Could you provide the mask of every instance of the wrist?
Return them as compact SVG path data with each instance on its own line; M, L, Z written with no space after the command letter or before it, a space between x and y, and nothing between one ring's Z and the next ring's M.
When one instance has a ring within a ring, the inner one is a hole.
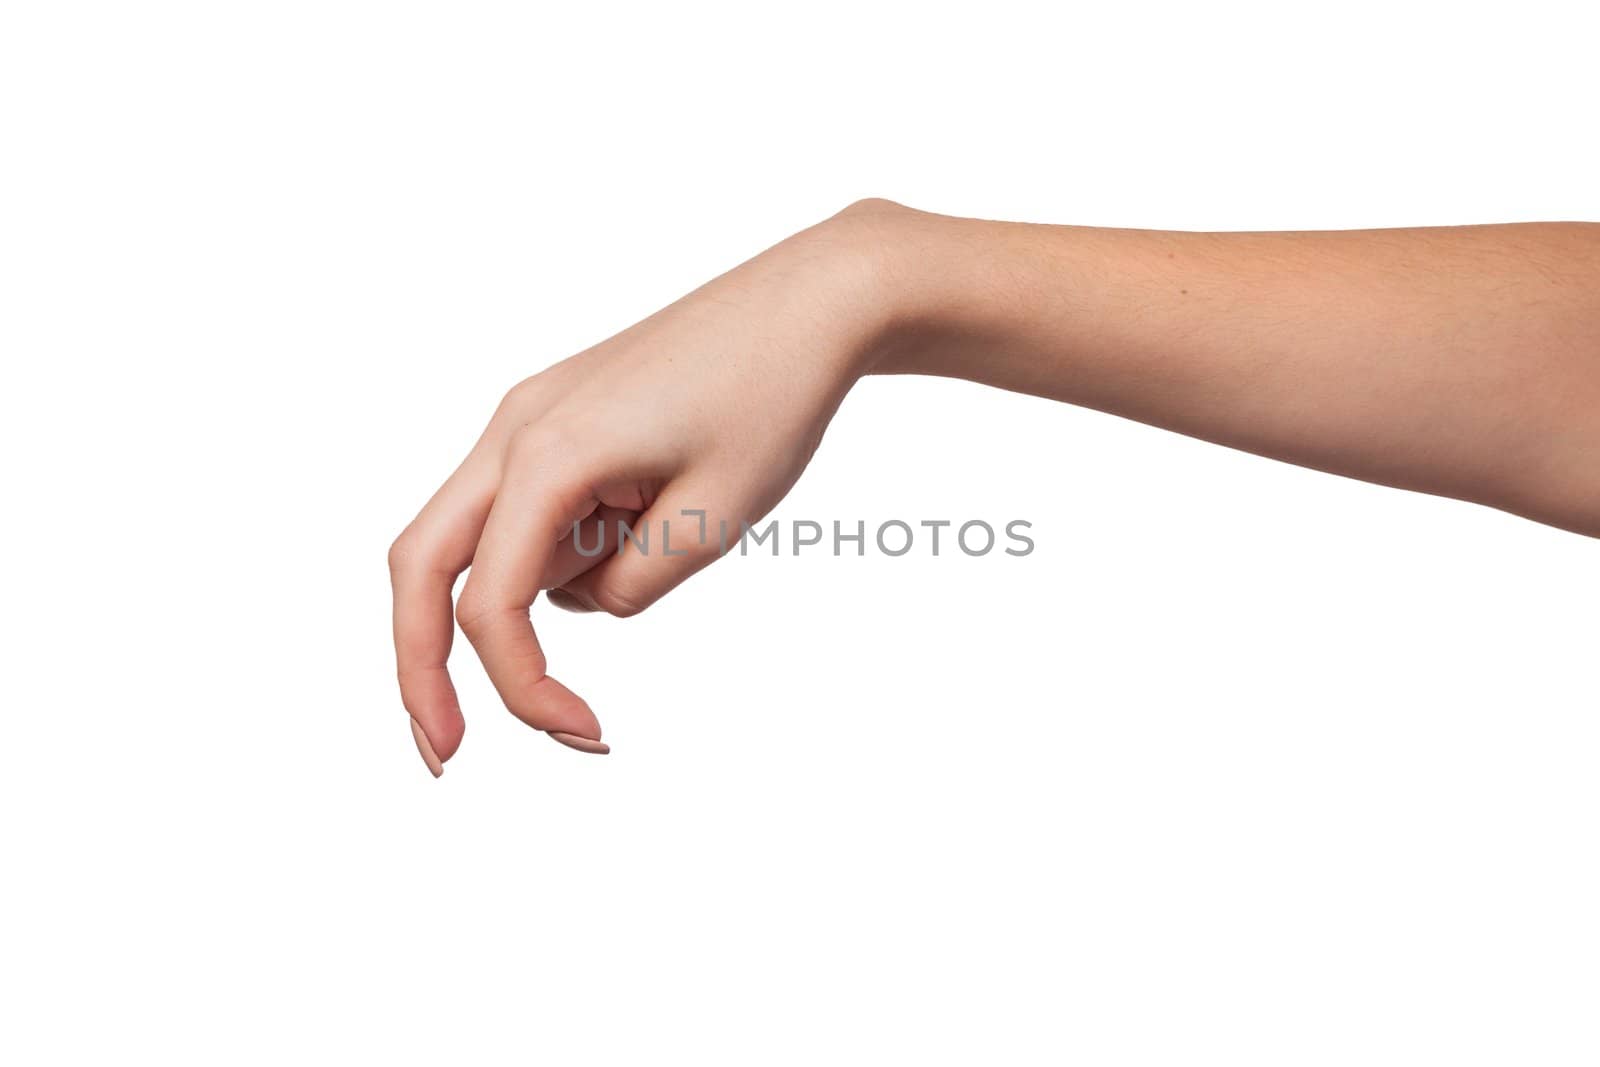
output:
M857 201L823 224L841 235L841 243L852 248L873 306L871 338L857 352L851 369L857 377L873 374L923 374L983 379L982 352L1007 343L1006 333L1028 259L1008 247L1015 225L948 216L914 209L888 200L872 199ZM1002 279L1012 286L1003 292L996 287Z
M853 381L869 374L917 372L909 365L912 353L927 339L934 316L929 311L937 302L929 293L941 277L935 249L938 225L951 220L876 198L856 201L814 228L832 249L827 272L852 305L851 341L843 355L842 370Z
M1129 242L1114 231L979 220L923 212L888 201L872 200L853 204L833 220L853 228L856 242L869 250L877 311L876 330L856 366L857 374L915 374L962 378L1021 392L1068 398L1059 351L1083 351L1093 324L1131 302L1121 277L1139 278L1150 273L1149 263L1168 260L1166 252L1144 252L1145 266L1130 270Z

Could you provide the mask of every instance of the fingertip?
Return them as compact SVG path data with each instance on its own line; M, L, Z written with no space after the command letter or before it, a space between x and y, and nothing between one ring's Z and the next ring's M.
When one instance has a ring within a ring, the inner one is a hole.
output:
M511 706L514 713L527 724L541 731L567 734L598 743L602 735L599 721L587 703L551 676L546 675L526 691L526 697Z
M447 672L442 666L400 672L400 683L402 702L413 723L414 730L420 730L433 756L442 764L454 756L463 740L465 724L455 689Z
M414 740L420 755L431 774L437 779L443 775L443 765L426 733L415 718L411 718L410 722Z
M608 744L562 731L547 731L549 737L568 747L586 753L602 755L609 754L610 748Z

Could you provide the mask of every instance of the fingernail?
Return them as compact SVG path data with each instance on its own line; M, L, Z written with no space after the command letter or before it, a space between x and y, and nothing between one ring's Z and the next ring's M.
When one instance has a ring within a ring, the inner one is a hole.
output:
M591 613L593 609L567 590L559 588L555 588L546 591L546 598L550 604L563 610L576 613Z
M548 735L555 740L567 746L580 751L593 754L609 754L610 750L609 746L603 742L560 731L547 731Z
M410 721L414 739L419 752L432 775L437 778L443 774L443 765L436 754L429 740L417 721L413 717Z

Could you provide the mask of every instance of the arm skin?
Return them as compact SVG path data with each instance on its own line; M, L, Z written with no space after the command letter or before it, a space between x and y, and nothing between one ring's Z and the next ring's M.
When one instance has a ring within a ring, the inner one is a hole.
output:
M936 265L906 275L912 294L905 340L876 369L948 375L1082 405L1290 462L1390 485L1479 502L1590 535L1600 535L1600 224L1556 223L1360 231L1207 234L987 223L917 214L897 221L914 260Z
M468 457L390 548L400 689L419 749L436 775L460 745L465 725L446 666L457 621L514 715L574 747L604 752L599 723L584 701L550 677L528 611L540 590L565 608L632 616L717 557L715 539L699 543L700 512L735 529L768 513L798 479L842 398L864 374L922 373L954 377L1084 405L1222 444L1361 479L1478 502L1600 537L1600 224L1554 223L1403 230L1204 234L997 223L940 216L866 200L766 251L624 332L513 387ZM671 538L675 554L612 551L616 518ZM573 523L582 524L584 545L609 549L589 559L573 549ZM458 597L453 583L471 566Z

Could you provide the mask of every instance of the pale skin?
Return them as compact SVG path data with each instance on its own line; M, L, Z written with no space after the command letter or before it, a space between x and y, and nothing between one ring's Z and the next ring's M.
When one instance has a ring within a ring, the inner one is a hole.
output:
M1393 230L1272 233L1188 233L1002 223L945 217L871 199L796 234L627 330L512 387L471 452L390 549L400 692L420 751L435 776L461 745L465 722L445 663L459 624L510 712L581 751L607 751L589 705L550 676L529 612L539 592L568 609L633 616L720 555L717 539L700 531L758 520L778 503L801 475L842 398L863 375L913 373L954 377L1094 408L1210 441L1369 481L1473 501L1591 536L1600 536L1600 223L1546 223ZM674 553L613 551L617 518L669 538Z

